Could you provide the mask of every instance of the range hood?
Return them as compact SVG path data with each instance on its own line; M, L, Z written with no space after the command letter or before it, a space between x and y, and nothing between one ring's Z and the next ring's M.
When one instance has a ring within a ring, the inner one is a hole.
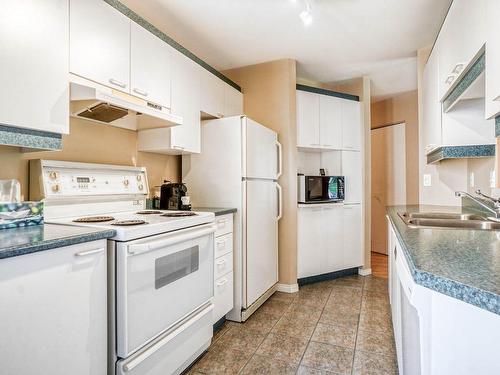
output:
M107 124L132 130L138 130L169 127L180 125L182 124L182 117L171 114L168 108L96 83L78 76L71 74L70 79L71 116L103 124Z

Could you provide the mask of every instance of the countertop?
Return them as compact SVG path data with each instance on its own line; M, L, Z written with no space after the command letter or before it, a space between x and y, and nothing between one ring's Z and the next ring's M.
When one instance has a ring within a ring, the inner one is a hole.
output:
M237 212L237 208L226 208L208 207L193 207L192 210L193 211L209 212L213 212L216 216L224 215Z
M96 228L72 226L68 225L46 224L42 225L0 230L0 259L7 258L61 247L113 237L115 234L115 230L104 230Z
M409 228L397 214L399 212L420 212L424 211L451 212L462 212L461 207L453 207L418 205L411 206L393 206L387 208L388 215L395 229L396 234L404 252L411 272L415 282L420 285L500 315L500 231L474 230L467 229Z

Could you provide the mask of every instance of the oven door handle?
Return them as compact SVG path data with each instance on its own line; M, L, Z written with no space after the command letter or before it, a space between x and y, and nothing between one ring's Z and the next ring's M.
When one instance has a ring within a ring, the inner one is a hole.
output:
M165 345L167 344L174 338L183 332L213 310L213 304L209 302L200 308L196 314L190 317L180 325L169 330L159 337L157 342L132 356L130 362L126 363L123 367L124 372L126 373L132 370L158 351Z
M177 231L174 232L169 236L161 240L145 243L134 244L130 244L127 251L129 255L137 255L152 251L186 241L206 235L211 234L215 232L216 228L213 224L209 224Z

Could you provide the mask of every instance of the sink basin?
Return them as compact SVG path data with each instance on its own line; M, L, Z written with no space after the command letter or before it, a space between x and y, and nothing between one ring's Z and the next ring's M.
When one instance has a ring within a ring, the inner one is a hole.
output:
M487 221L484 217L472 214L448 213L429 212L425 213L419 212L421 213L397 213L401 218L409 227L416 228L448 228L486 230L500 230L500 222Z

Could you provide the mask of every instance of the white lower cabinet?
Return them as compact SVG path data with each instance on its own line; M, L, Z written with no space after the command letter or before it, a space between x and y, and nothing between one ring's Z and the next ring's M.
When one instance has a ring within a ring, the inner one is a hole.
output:
M0 260L0 331L3 339L0 340L1 374L105 375L107 370L107 287L106 240L92 242L65 247Z
M215 220L216 227L214 250L214 304L213 323L215 323L225 316L229 311L233 309L234 303L233 261L233 214L228 214L217 216Z
M301 205L298 209L298 229L297 233L298 249L298 278L314 276L346 269L358 267L363 265L363 251L362 240L363 224L361 214L361 205L323 204L319 205Z

